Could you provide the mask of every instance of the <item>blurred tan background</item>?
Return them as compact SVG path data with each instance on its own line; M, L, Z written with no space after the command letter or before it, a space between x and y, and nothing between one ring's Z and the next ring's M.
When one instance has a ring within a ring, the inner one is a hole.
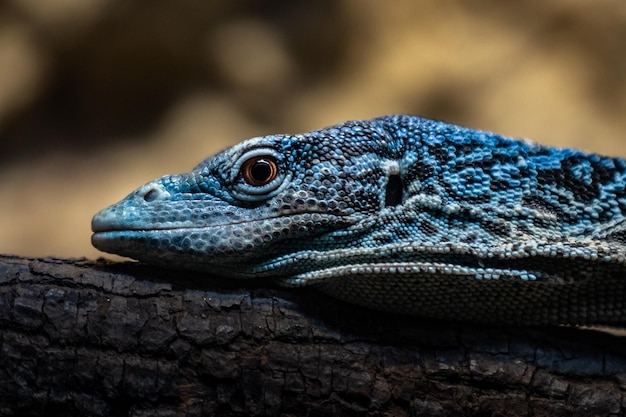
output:
M416 114L553 145L578 147L607 154L626 156L626 2L622 0L534 0L522 2L478 1L355 0L211 1L4 0L0 5L0 253L34 256L100 256L90 245L90 218L96 211L122 198L139 185L165 174L187 171L210 154L246 138L271 133L297 133L351 119L366 118L392 113Z

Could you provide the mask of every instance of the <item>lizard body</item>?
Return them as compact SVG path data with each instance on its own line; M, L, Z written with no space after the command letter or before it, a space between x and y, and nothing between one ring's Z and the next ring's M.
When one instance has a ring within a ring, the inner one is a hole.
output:
M99 212L92 221L93 244L101 250L168 267L196 270L229 277L273 277L284 286L314 285L333 296L376 309L437 318L507 324L543 324L626 323L626 161L568 149L553 148L431 120L408 116L388 116L375 119L349 122L299 135L274 135L250 139L206 159L188 174L167 176L144 185L118 203Z

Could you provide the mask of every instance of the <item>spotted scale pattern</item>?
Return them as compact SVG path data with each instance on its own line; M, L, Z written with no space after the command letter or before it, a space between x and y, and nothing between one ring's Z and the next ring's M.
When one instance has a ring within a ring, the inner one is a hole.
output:
M313 285L334 296L371 308L437 318L511 324L598 323L626 323L626 233L626 161L573 150L554 148L417 117L393 115L369 120L353 121L299 135L274 135L250 139L207 159L187 174L167 176L142 186L120 202L99 212L92 221L93 243L99 249L158 265L195 270L230 277L271 277L284 286ZM273 177L251 182L249 166L257 160L264 161L257 175L272 173Z

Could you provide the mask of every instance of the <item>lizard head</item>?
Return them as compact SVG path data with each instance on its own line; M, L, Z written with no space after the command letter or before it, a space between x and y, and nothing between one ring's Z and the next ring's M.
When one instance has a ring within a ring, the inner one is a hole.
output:
M189 173L163 177L140 187L121 201L97 213L92 220L92 243L98 249L159 265L206 271L221 274L244 276L266 272L280 275L289 261L273 264L272 260L304 250L324 249L345 241L347 235L364 232L364 228L350 228L385 205L385 187L389 166L382 164L376 149L389 149L384 132L373 122L353 122L301 135L275 135L250 139L205 160Z

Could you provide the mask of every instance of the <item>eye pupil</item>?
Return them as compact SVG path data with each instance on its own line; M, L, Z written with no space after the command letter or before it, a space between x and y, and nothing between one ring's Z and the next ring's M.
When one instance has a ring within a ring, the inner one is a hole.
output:
M272 174L272 168L269 162L265 160L258 160L251 168L251 176L258 182L265 182Z
M242 176L247 183L254 186L261 186L269 183L276 178L278 170L277 164L273 157L267 156L258 156L245 161L242 167Z

